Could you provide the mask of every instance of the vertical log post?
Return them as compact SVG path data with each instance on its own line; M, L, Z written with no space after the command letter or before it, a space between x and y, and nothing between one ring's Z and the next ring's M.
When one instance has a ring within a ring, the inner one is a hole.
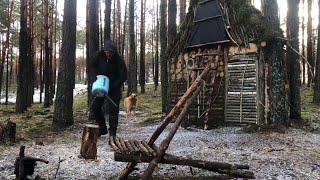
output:
M86 124L83 131L81 149L81 156L85 158L86 159L96 159L97 155L97 141L99 133L99 126L97 125L90 124Z
M23 160L24 158L25 146L22 146L20 147L19 160L20 158L19 163L19 168L18 175L17 179L20 180L21 178L21 180L26 178L26 176L24 172L24 165Z

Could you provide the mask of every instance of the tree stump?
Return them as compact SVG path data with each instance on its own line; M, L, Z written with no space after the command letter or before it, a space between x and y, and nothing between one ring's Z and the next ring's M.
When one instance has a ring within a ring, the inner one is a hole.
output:
M1 124L0 125L0 142L3 142L4 143L8 141L12 143L14 143L16 139L16 123L12 122L13 121L8 121L7 125L5 126Z
M16 139L16 123L12 122L13 121L8 121L8 122L5 129L5 136L7 140L10 140L8 141L14 143Z
M0 141L2 141L4 132L5 131L5 127L1 122L0 125Z
M83 131L81 149L81 156L86 159L96 159L97 155L97 141L99 133L99 126L97 125L90 124L86 124Z

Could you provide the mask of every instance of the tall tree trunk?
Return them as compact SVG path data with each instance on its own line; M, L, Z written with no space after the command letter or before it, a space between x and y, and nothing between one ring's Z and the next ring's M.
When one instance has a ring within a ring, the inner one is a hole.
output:
M124 57L125 43L126 39L126 35L127 19L128 4L128 0L126 0L125 7L125 13L124 17L123 30L122 43L121 41L122 45L121 52L122 57Z
M307 36L307 58L309 63L311 67L308 66L308 85L310 88L312 81L313 83L312 75L314 71L313 68L314 66L312 52L312 19L311 15L312 7L312 0L308 0L308 13Z
M134 0L129 0L129 47L129 61L128 65L129 69L128 84L128 94L134 93L137 92L137 68L136 64L137 64L136 60L135 34L134 30L135 25L134 8L135 4Z
M28 40L29 38L28 45L28 58L29 56L28 65L27 71L28 70L27 76L28 80L27 79L28 84L27 85L27 106L29 107L31 106L33 102L34 86L35 85L34 81L35 75L34 66L35 48L34 50L35 45L34 38L34 30L33 11L33 1L31 0L29 0L28 15Z
M142 94L145 93L145 0L141 0L141 17L140 34L140 72L139 76L140 81L141 91Z
M5 61L8 55L9 47L9 43L11 27L12 16L14 1L11 1L10 5L9 3L8 6L8 11L7 22L7 26L6 39L4 44L2 48L1 58L0 67L0 97L1 95L2 89L3 77L4 71L4 67Z
M176 21L177 11L177 7L176 0L172 0L168 1L168 47L167 52L168 54L173 47L174 49L174 42L177 35L177 28ZM165 108L165 112L167 112L169 104L171 98L169 95L169 89L170 89L169 85L170 77L170 65L168 65L169 64L170 64L171 59L168 59L167 62L167 76L165 83L165 88L164 90L166 94L166 98L165 103L166 101Z
M75 70L76 48L76 28L77 22L76 24L77 7L76 9L77 0L69 0L64 2L64 12L62 36L62 49L60 61L59 66L58 78L57 89L57 93L55 103L55 108L53 122L54 127L65 127L73 124L73 92L75 79Z
M27 18L27 0L20 0L20 25L19 46L19 57L17 81L17 89L16 108L16 112L18 113L22 113L27 110L27 97L26 99L27 94L26 87L27 87L26 76L26 67L28 63L28 44L24 42L28 42Z
M166 112L167 100L167 83L168 79L167 62L166 50L167 48L167 7L167 1L165 0L161 0L160 5L160 39L161 49L160 53L161 69L161 86L162 106L162 112Z
M99 50L99 22L99 17L98 12L99 14L98 7L99 7L98 0L88 0L88 22L87 20L88 26L87 28L88 32L87 48L88 52L87 57L88 85L88 105L92 104L91 103L92 97L91 88L92 90L92 85L95 79L93 70L90 66L90 62L94 57L95 53Z
M49 89L50 95L50 105L54 104L53 103L53 100L55 92L55 85L53 79L53 36L54 22L53 24L54 19L53 17L54 7L53 0L51 0L49 7L49 30L50 28L49 35L49 53L50 51L49 60L49 77L50 91Z
M302 51L301 49L302 53L301 53L305 58L305 15L304 17L305 9L305 0L302 0ZM302 62L302 84L306 84L306 64L304 59Z
M100 49L103 49L104 44L103 41L104 41L103 37L103 33L102 18L102 12L101 3L99 0L99 20L100 34L99 38L100 40Z
M111 8L112 0L105 0L105 17L104 22L105 20L104 35L104 41L110 40L111 37L110 33L111 35Z
M180 24L179 22L180 26L183 22L185 18L186 14L186 0L180 0L180 4L179 2L180 8Z
M156 7L156 20L155 37L155 75L154 79L155 89L155 93L157 90L159 85L158 81L159 83L159 5L158 0L157 0Z
M46 107L46 108L50 106L50 96L51 98L50 89L50 76L49 72L50 66L50 59L49 40L49 3L48 1L50 0L44 0L44 73L43 71L44 79L44 89L45 93L44 102L44 107Z
M112 37L114 43L116 40L116 31L117 33L116 28L116 0L114 0L113 3L113 21L112 28L113 26Z
M315 78L314 93L313 102L317 104L320 104L320 13L319 15L318 22L319 20L318 29L318 36L317 53L317 58L315 70ZM318 7L320 11L320 0L318 2Z
M289 48L286 56L287 60L286 59L287 64L289 81L289 87L290 91L289 91L290 113L290 119L294 119L298 123L301 119L301 99L300 94L301 80L300 76L301 72L299 59L299 55ZM295 49L299 49L299 18L298 14L299 10L298 5L299 7L299 0L288 0L287 29L287 37L289 40L290 45Z
M120 0L117 0L117 23L118 21L117 28L117 39L116 43L118 44L116 44L118 48L118 52L121 52L121 5Z
M56 56L57 52L57 27L58 15L57 4L57 0L55 2L55 10L54 31L54 43L53 60L53 83L54 87L55 87L57 78L57 60ZM55 88L54 89L54 95L55 93Z
M270 120L269 121L271 125L282 125L286 126L288 123L288 112L287 97L287 93L285 89L285 75L284 64L283 43L277 38L284 36L279 32L283 32L280 29L280 23L278 13L278 4L276 0L262 0L263 13L266 18L268 25L269 34L271 35L272 39L268 41L268 46L266 49L266 53L267 63L269 66L268 78L269 84L269 94L270 109L269 116Z

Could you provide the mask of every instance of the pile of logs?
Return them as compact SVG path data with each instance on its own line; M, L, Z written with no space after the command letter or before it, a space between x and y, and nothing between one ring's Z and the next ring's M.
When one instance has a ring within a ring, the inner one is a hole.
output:
M12 122L13 121L8 121L6 125L0 124L0 143L2 143L9 142L14 143L16 139L16 123Z
M112 148L115 152L120 154L135 155L153 157L157 155L155 150L148 145L147 142L143 141L138 141L134 140L130 141L124 141L124 139L122 138L117 137L115 138L110 138L110 142L109 143Z

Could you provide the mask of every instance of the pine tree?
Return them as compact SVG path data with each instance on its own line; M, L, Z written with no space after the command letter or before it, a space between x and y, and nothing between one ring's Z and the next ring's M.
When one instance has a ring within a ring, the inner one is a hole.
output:
M310 88L312 81L313 83L312 75L314 71L313 55L312 40L312 19L311 15L312 7L312 0L308 0L308 14L307 31L307 54L308 64L309 62L310 66L308 66L308 79L307 83Z
M105 18L104 22L105 20L104 35L104 41L110 40L111 34L110 36L111 32L111 7L112 1L110 0L105 0Z
M269 81L269 100L270 104L269 121L271 125L282 125L286 126L288 124L287 95L285 88L285 77L284 64L283 43L278 38L283 36L282 32L280 28L280 22L278 14L278 4L276 0L262 0L262 7L264 15L268 24L269 28L268 28L271 39L268 41L268 45L266 49L266 61L269 67L268 77Z
M289 82L289 86L290 92L289 91L290 113L290 117L291 119L300 120L301 118L301 101L300 92L301 80L300 76L301 72L300 68L299 55L296 53L290 48L288 48L286 59L288 71ZM287 38L289 39L289 43L291 47L295 49L299 49L299 19L298 12L299 0L288 0L287 29Z
M27 94L26 87L27 89L26 73L28 61L28 44L25 42L28 42L28 38L27 17L27 0L21 0L20 3L20 25L19 46L19 61L18 66L17 85L17 89L16 108L16 112L18 113L22 113L27 110Z
M166 51L167 47L167 1L165 0L161 0L160 5L160 43L161 47L160 54L161 74L161 86L162 106L162 112L166 113L167 99L167 87L168 75Z
M95 53L99 50L99 13L98 9L99 7L98 0L88 0L87 3L88 7L87 8L88 14L87 19L88 17L87 24L87 35L86 33L87 39L87 55L86 59L87 69L87 73L88 77L87 81L88 85L88 105L90 105L92 98L92 92L91 94L92 85L95 79L93 70L90 66L90 62L94 57Z
M135 24L134 7L135 3L134 0L129 0L129 47L129 61L128 65L129 69L128 75L128 94L130 94L136 92L137 92L137 68L136 63L137 65L136 58L135 39L135 34L134 30Z
M156 7L156 20L155 37L155 67L153 68L155 68L154 72L155 70L154 78L155 92L157 92L157 89L159 85L158 81L159 83L159 5L158 0L157 0Z
M140 33L140 68L139 81L141 88L141 92L142 94L145 93L145 2L146 2L145 0L141 0L141 16Z
M180 24L179 22L180 26L183 22L185 18L186 14L186 0L180 0L180 4L179 2L180 8Z
M315 78L314 93L313 102L317 104L320 104L320 42L320 15L319 13L318 22L319 20L318 30L318 34L317 55L317 59L315 69ZM318 7L320 10L320 0L318 2Z
M64 10L62 38L62 49L60 61L59 66L58 78L57 87L57 93L55 103L55 108L53 122L54 127L65 127L73 124L73 95L75 72L76 47L76 28L77 24L76 19L77 12L76 8L77 0L69 0L64 2Z

